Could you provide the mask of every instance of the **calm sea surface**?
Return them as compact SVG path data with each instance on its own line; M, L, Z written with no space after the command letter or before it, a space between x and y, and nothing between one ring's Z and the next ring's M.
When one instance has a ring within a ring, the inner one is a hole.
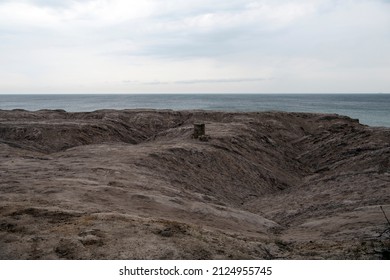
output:
M15 109L37 110L44 109L63 109L70 112L85 111L92 111L100 109L131 109L138 108L171 109L175 110L196 109L224 111L241 111L245 112L256 111L276 111L336 113L359 119L361 123L373 126L383 126L390 127L390 94L126 94L64 95L40 95L0 95L0 109L8 110Z

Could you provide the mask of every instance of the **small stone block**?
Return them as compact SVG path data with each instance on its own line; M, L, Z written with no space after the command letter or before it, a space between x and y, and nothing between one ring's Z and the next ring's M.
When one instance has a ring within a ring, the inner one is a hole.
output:
M194 127L193 138L197 139L201 136L205 135L205 124L203 123L194 123Z

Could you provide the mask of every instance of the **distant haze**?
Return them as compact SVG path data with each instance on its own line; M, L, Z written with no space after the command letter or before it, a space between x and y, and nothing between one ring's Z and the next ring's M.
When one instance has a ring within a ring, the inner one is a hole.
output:
M66 1L44 0L0 0L0 93L257 93L367 93L390 92L390 0L295 0L290 1L278 0L224 0L168 0L164 1L150 0L84 0Z

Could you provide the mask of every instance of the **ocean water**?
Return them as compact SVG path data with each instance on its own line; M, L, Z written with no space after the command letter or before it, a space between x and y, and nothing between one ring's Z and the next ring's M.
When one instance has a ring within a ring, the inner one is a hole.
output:
M0 109L6 110L19 109L31 110L50 109L63 109L70 112L91 111L102 109L127 109L144 108L181 110L200 109L207 110L252 112L257 111L274 111L307 112L334 113L359 119L361 123L373 126L381 126L390 127L390 94L83 94L59 95L35 94L33 95L0 95Z

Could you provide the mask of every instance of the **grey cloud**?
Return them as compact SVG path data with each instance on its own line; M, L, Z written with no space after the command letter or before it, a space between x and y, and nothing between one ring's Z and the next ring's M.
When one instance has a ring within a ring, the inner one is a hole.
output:
M135 84L150 85L154 85L175 84L197 84L224 83L234 83L255 82L260 82L274 79L272 78L227 78L223 79L202 79L182 80L178 80L169 82L167 81L161 81L157 80L151 81L141 82L137 80L126 80L122 82L126 83Z
M74 69L68 65L73 53L78 58L77 65L93 65L92 77L99 81L107 73L116 72L112 79L122 81L121 86L149 85L156 88L163 84L172 89L193 85L202 88L227 88L234 87L241 88L250 87L280 91L302 89L302 81L310 80L314 88L323 91L322 86L337 89L339 84L351 82L351 89L356 88L355 81L365 81L373 87L388 86L389 82L385 74L389 72L390 59L388 52L390 41L390 8L388 0L337 1L283 0L278 1L262 0L234 0L218 1L200 0L184 1L180 0L152 1L150 11L139 17L127 17L127 9L115 9L114 1L87 0L56 1L52 0L0 0L0 52L0 74L14 80L14 84L23 83L28 84L29 73L25 74L25 68L37 69L36 65L47 65L41 68L41 81L46 82L46 76L58 72L60 77L64 72L74 73ZM289 21L289 12L294 13L294 4L315 3L301 14ZM284 83L266 83L267 75L275 76L279 80L284 79ZM5 3L28 3L39 8L29 10L30 6L1 5ZM53 57L66 68L53 69L51 61ZM133 2L121 0L123 7L133 8ZM97 1L101 5L74 5ZM289 4L278 12L281 2ZM166 69L168 74L161 76L157 73ZM82 79L73 75L75 83ZM268 7L262 12L262 2ZM14 68L15 76L9 70L10 66ZM128 77L139 80L124 81ZM248 78L236 78L250 74ZM26 76L25 81L17 77ZM264 78L252 77L258 75Z
M189 30L183 33L167 32L160 34L156 33L152 35L148 34L148 38L153 38L149 43L143 46L140 50L126 53L130 55L149 56L167 59L174 59L198 57L215 57L215 58L256 49L260 47L262 42L268 35L254 27L242 26L226 29L216 30L212 30L208 32L199 32L195 30ZM134 37L133 40L138 40L143 41L143 35ZM123 51L121 54L125 54Z
M0 4L3 3L13 3L17 2L22 3L27 3L32 4L38 6L45 6L53 8L61 8L68 7L77 2L89 2L93 0L71 0L67 1L59 0L0 0Z
M159 80L149 81L144 82L137 80L124 80L123 83L130 84L147 85L156 85L171 84L171 82L157 81Z
M176 84L194 84L213 83L234 83L253 82L259 82L263 81L270 80L270 78L233 78L229 79L201 79L187 80L183 80L175 81Z
M194 11L192 15L184 13L179 16L176 14L165 14L148 19L149 23L145 32L138 32L134 30L143 30L144 27L142 22L135 26L131 23L118 26L112 31L114 36L127 37L135 42L146 42L139 50L126 53L126 51L121 51L118 55L128 54L128 55L157 57L167 59L178 59L192 57L217 57L250 51L260 50L269 46L265 42L266 40L287 31L282 28L278 30L269 30L269 24L260 21L252 20L246 21L244 15L247 10L249 1L241 1L241 5L236 1L230 1L230 5L204 8ZM211 23L209 27L190 26L186 29L184 25L199 15L207 15L209 12L220 19L226 17L236 18L234 23L230 24L228 18L226 21ZM157 26L167 26L160 30ZM269 50L275 47L270 45ZM241 17L242 21L236 20ZM170 29L173 26L177 28Z

